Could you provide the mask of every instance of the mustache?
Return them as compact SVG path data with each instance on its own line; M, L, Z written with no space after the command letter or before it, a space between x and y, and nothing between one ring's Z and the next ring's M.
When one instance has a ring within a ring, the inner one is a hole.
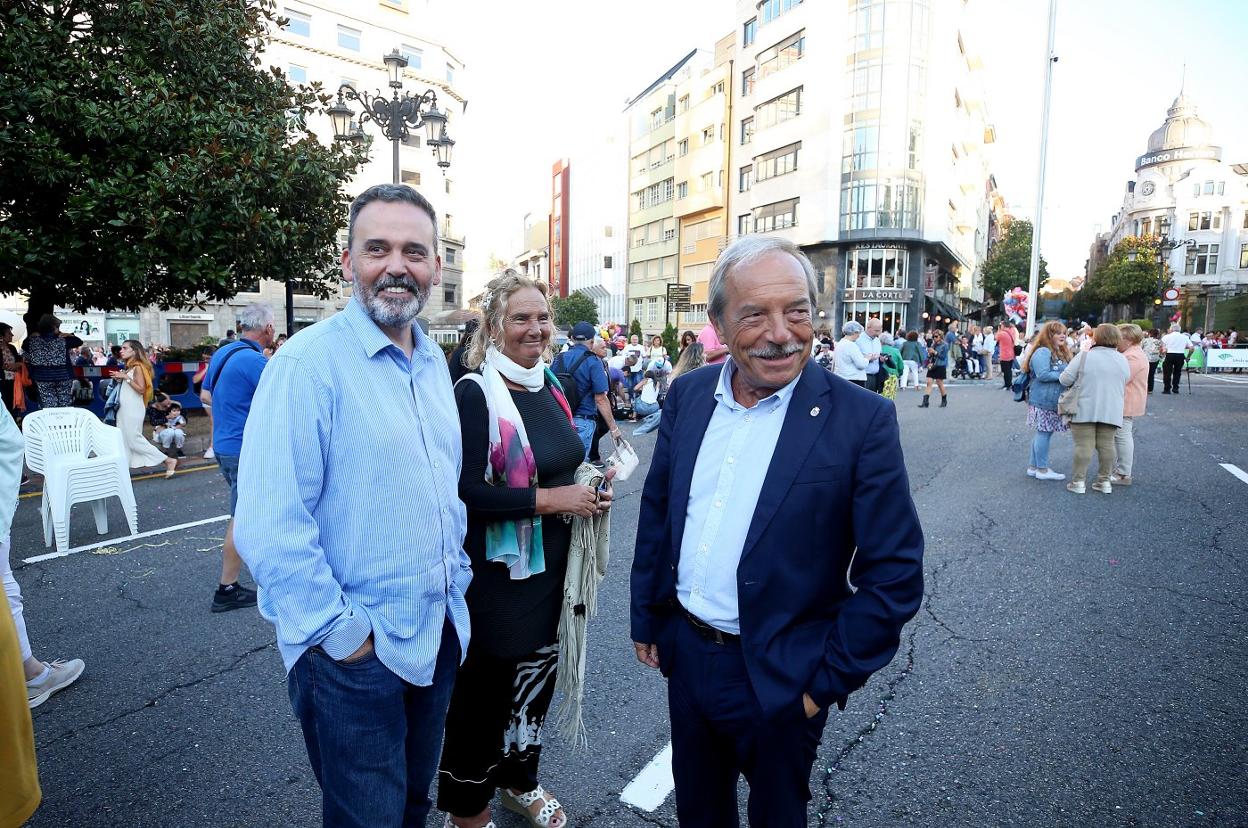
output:
M779 359L793 354L803 350L806 346L796 342L792 342L784 345L770 344L765 347L752 349L748 351L749 356L764 359Z

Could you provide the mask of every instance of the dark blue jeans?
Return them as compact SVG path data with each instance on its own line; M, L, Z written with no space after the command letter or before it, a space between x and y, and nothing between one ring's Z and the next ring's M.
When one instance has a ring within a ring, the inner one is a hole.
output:
M350 665L334 661L318 646L305 651L290 672L288 687L293 709L301 724L310 763L322 791L324 826L362 828L423 826L432 805L428 791L440 757L444 724L459 661L459 642L450 620L445 622L432 686L422 687L409 684L390 671L373 653Z

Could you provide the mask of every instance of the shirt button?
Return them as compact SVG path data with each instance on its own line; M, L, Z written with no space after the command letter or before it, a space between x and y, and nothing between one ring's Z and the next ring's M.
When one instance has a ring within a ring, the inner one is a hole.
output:
M727 463L731 465L735 463L735 458L730 456L727 459Z
M745 415L744 417L744 421L746 422L750 422L751 420L751 415Z
M708 551L708 547L707 545L703 545L700 547L700 551L704 552Z
M717 499L714 503L715 508L722 508L722 501Z

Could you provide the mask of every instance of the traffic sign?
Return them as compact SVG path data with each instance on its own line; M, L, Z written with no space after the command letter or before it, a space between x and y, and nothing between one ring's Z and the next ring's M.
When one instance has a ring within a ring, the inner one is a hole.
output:
M1163 293L1163 299L1167 302L1176 302L1179 298L1179 290L1175 288L1168 288Z

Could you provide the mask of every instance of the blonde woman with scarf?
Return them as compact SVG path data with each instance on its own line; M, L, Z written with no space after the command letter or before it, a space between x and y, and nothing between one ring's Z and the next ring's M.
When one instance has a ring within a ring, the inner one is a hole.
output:
M124 370L114 370L110 375L113 380L122 383L117 420L117 426L121 432L129 457L130 468L144 468L163 464L166 470L165 478L173 477L177 464L177 459L167 457L143 436L143 428L147 405L154 395L153 369L144 347L136 340L126 340L121 347L120 356L126 366Z
M585 453L565 397L545 362L552 334L552 320L544 284L509 269L488 283L482 302L484 319L469 346L464 362L470 371L455 386L462 427L463 463L458 493L469 511L465 547L473 563L473 580L466 596L474 634L458 675L448 714L439 778L438 808L448 813L445 825L469 828L492 826L490 804L498 788L504 806L525 816L532 826L563 828L570 822L562 806L538 781L543 726L556 683L558 636L574 517L589 518L605 514L611 503L611 491L574 482Z

